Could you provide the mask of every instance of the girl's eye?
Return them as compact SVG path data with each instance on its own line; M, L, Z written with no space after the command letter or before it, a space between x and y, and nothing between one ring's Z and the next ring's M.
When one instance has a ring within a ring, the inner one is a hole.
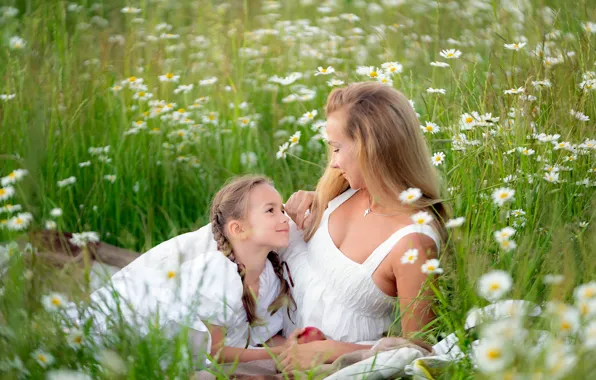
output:
M268 212L273 212L273 208L271 208L266 211Z
M340 150L338 149L334 150L332 151L334 152L338 152Z

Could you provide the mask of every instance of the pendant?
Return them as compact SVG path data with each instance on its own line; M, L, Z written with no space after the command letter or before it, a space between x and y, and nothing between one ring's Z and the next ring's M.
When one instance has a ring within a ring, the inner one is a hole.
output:
M371 211L370 207L369 209L368 207L365 211L363 216L366 217Z

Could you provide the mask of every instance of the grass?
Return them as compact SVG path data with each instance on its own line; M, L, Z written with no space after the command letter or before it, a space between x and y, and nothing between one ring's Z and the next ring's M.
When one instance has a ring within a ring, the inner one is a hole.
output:
M75 6L63 1L7 1L19 15L0 17L0 94L15 94L14 99L0 101L0 176L23 167L29 174L13 186L17 194L0 205L19 204L33 216L29 231L43 229L47 220L55 220L59 231L95 231L108 243L140 251L207 223L209 199L228 177L252 171L272 177L285 200L298 189L313 189L326 163L326 147L310 126L286 119L317 109L317 120L324 120L323 111L331 77L347 82L373 80L356 72L356 66L398 61L404 71L392 77L393 85L413 100L422 124L429 120L441 126L440 133L426 135L432 152L444 152L447 160L438 167L444 178L444 195L456 216L466 217L464 225L451 230L449 249L440 259L446 274L439 280L436 333L462 332L467 310L490 304L477 293L478 279L490 270L501 269L513 276L513 287L508 297L536 302L559 301L581 307L572 295L576 286L596 280L594 217L596 172L595 149L578 145L595 138L596 92L579 88L588 73L596 71L595 34L586 30L586 22L596 22L596 12L587 0L575 2L530 0L519 13L508 1L487 3L408 1L399 6L382 5L379 14L355 1L336 1L327 14L316 10L320 3L232 1L228 3L205 1L82 1ZM57 357L56 367L80 368L94 376L106 376L93 352L60 350L66 343L39 301L56 283L54 273L28 260L14 259L2 280L0 358L20 356L33 377L42 377L44 372L29 355L42 344ZM185 344L166 346L159 338L135 337L129 330L105 345L122 358L133 357L124 376L145 378L190 373L190 360L181 359ZM143 115L153 107L132 98L135 92L120 82L132 76L142 78L153 98L176 104L172 112L184 107L193 123L182 125ZM581 334L591 317L583 316L581 326L569 339L576 359L567 377L576 378L595 373ZM500 117L498 121L466 130L461 127L462 114L474 112ZM517 248L506 252L495 239L494 232L512 225ZM443 375L452 379L480 376L465 359ZM520 353L508 368L516 372L550 369L547 364L532 364ZM296 131L302 132L299 145L284 159L276 159L277 149ZM4 211L0 240L10 242L26 233L7 228L12 214ZM499 208L490 197L501 186L515 190L515 198ZM532 137L539 133L556 134L574 147L561 149ZM269 79L274 75L283 77L295 71L305 75L290 85L273 84ZM287 103L281 100L304 89L316 92L307 100ZM546 165L558 165L559 181L554 184L544 179ZM445 60L438 52L451 47L464 52L459 59ZM314 76L317 66L334 66L334 76ZM171 72L181 77L178 83L159 82L158 76ZM518 51L504 49L504 44L522 41L524 35L528 44ZM124 135L138 119L147 122L147 129ZM359 21L322 19L345 13L356 14ZM12 36L21 36L26 43L21 49L8 48ZM542 281L551 274L563 274L564 280L555 286ZM28 281L23 275L26 268L46 274ZM195 84L190 93L173 93L179 84ZM154 366L163 354L172 358L170 367ZM239 118L249 116L255 128L240 127ZM537 88L531 81L549 79L553 86ZM140 14L122 14L123 6L139 7ZM503 91L524 86L525 94L507 95ZM75 176L76 184L60 187L57 182ZM579 121L569 110L581 111L590 121ZM446 95L427 93L429 87L446 89ZM520 208L526 215L509 218L507 213ZM102 154L90 154L90 147L108 147ZM449 62L450 67L442 68L429 65L433 61ZM256 159L252 166L242 157L251 151ZM216 76L215 84L200 86L198 82ZM62 217L50 217L52 208L62 208ZM209 123L210 112L217 112L217 124ZM159 38L163 32L178 35L176 39ZM300 20L308 20L319 29L304 27ZM534 155L525 155L516 149L534 149ZM202 96L206 100L192 110L191 105ZM7 376L17 376L3 361ZM40 330L30 326L45 318ZM468 143L453 143L463 134ZM124 87L120 92L110 91L115 84ZM536 100L523 100L523 95L534 95ZM547 52L541 56L539 47L547 45ZM115 175L113 183L104 176Z

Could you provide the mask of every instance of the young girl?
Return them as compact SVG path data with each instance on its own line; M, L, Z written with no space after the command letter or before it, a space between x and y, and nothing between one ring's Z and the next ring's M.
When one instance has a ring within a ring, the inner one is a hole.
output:
M105 317L98 320L107 329L108 319L114 315L114 289L128 307L120 308L127 320L137 322L142 329L146 329L148 317L159 316L158 325L177 328L182 325L190 328L191 338L204 335L206 339L196 345L196 350L206 349L220 362L249 361L269 358L282 352L284 339L276 334L282 329L283 313L294 304L289 285L284 277L282 264L276 250L287 247L289 242L289 220L284 211L281 197L268 178L261 176L245 176L232 180L216 194L211 207L210 224L197 231L182 235L156 246L112 277L111 286L102 288L93 293L91 297L103 310ZM195 252L197 247L208 248L207 252ZM176 253L182 253L176 261ZM262 345L270 346L263 350Z

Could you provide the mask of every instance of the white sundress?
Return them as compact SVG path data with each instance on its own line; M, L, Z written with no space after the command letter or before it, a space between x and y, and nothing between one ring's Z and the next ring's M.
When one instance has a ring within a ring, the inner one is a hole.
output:
M259 278L259 291L257 303L257 314L264 323L250 328L242 302L242 283L237 271L237 266L217 250L205 251L214 247L215 243L212 237L210 224L199 230L175 237L154 247L114 275L106 285L92 293L91 300L101 311L96 312L97 327L101 330L107 327L107 318L114 317L114 290L118 292L124 317L144 332L148 331L148 320L159 312L159 325L169 327L179 325L184 325L204 335L205 348L208 353L211 345L211 338L204 321L226 328L225 346L244 348L248 344L252 348L262 344L282 330L284 307L272 315L266 310L279 293L280 283L269 260Z
M295 224L291 223L291 243L287 250L281 252L282 259L287 261L294 284L292 292L297 307L290 320L286 315L284 322L284 336L290 334L294 329L309 326L319 327L328 338L335 340L354 343L375 341L383 337L383 333L388 330L394 319L392 314L398 298L389 296L382 292L372 280L372 276L378 266L401 238L409 234L418 233L431 237L439 248L440 242L438 234L428 225L409 225L398 230L374 250L368 258L361 264L346 257L334 244L328 230L329 215L358 190L349 189L330 201L316 232L308 243L304 243L301 232L297 231Z

